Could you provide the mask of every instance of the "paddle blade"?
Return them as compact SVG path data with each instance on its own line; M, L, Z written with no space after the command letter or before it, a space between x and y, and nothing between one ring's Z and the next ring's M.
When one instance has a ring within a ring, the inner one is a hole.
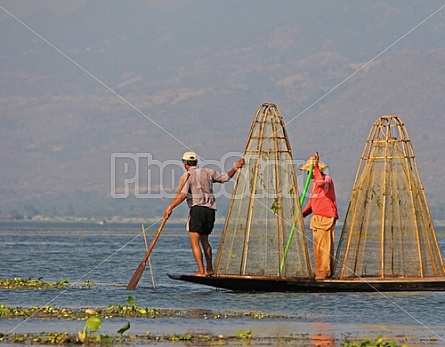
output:
M135 271L131 279L126 288L128 290L135 290L135 289L137 286L140 279L141 278L146 266L146 263L145 258L139 265L137 269Z
M136 287L145 269L147 261L157 241L168 218L164 216L164 217L147 251L144 258L141 262L136 270L126 288L128 290L134 290ZM190 173L187 173L184 180L181 183L177 195L181 192L189 177L190 177Z

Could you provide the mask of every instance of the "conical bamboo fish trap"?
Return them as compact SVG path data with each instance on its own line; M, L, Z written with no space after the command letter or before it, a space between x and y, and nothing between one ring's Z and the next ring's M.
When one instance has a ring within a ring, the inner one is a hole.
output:
M287 276L307 277L312 275L303 219L301 213L295 169L290 146L281 113L276 105L265 103L259 107L251 126L250 132L244 152L245 165L238 175L221 239L215 264L216 277L223 275L289 277Z
M401 119L396 116L382 116L373 125L367 139L356 176L336 255L337 264L335 272L335 279L345 279L358 277L393 278L419 278L444 276L444 268L442 258L435 234L426 198L417 168L414 151L406 129Z

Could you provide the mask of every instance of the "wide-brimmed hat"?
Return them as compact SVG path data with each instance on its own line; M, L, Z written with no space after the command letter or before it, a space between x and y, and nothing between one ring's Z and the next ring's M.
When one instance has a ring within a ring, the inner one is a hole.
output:
M314 158L309 158L304 164L299 166L299 169L302 171L310 171L311 165L313 165ZM328 165L319 160L318 163L319 170L322 172L327 168L328 168Z
M182 160L189 161L193 161L198 160L198 157L196 153L191 151L188 151L184 153L182 157Z

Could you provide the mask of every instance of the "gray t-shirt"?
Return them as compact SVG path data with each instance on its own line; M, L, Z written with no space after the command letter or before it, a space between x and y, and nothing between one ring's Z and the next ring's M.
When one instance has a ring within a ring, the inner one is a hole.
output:
M206 168L191 167L188 172L191 175L180 193L186 194L187 203L189 207L196 206L201 206L208 207L215 210L217 209L216 201L213 190L213 182L222 183L226 182L230 180L228 173L220 173L212 169ZM184 173L181 177L180 183L184 179L187 173Z

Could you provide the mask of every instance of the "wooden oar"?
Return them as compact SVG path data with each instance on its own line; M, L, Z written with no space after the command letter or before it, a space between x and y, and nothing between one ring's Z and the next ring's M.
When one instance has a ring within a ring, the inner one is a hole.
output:
M293 235L295 231L296 221L295 221L292 226L285 248L283 257L281 262L279 271L279 275L281 275L284 267L285 262L290 246ZM310 168L305 184L302 195L300 197L300 207L302 208L309 185L312 176L313 170L313 165L311 165Z
M155 290L156 288L153 271L151 261L149 256L148 261L149 267L152 281L153 289ZM143 223L142 226L142 231L144 238L145 245L146 247L147 252L149 247L147 241L145 229Z
M134 273L131 279L126 288L128 290L134 290L138 284L139 281L145 269L147 261L157 241L168 218L164 217L145 255L143 259ZM190 175L189 173L188 173L178 189L178 194L182 190Z

